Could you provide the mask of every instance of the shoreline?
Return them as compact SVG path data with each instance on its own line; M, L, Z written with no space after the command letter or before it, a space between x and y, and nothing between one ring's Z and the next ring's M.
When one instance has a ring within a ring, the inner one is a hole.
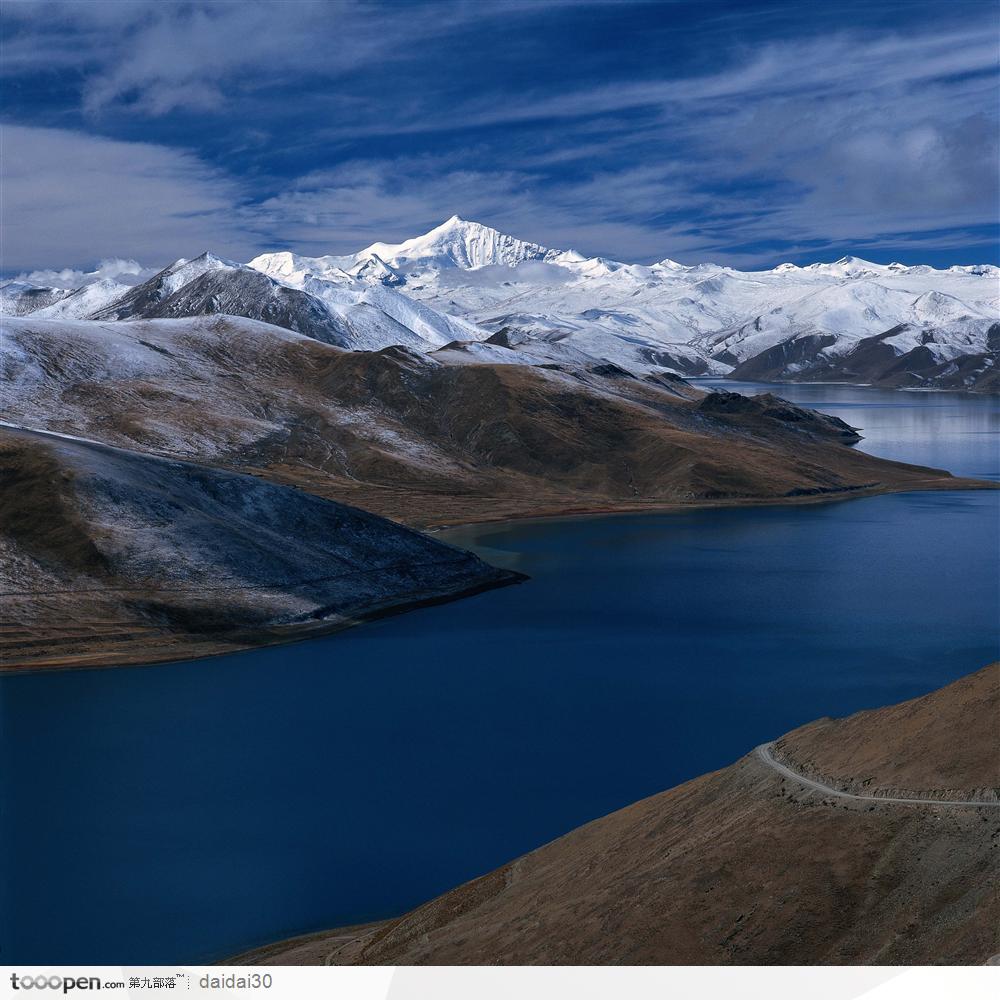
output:
M202 641L181 638L173 649L162 643L151 644L146 653L95 652L45 659L9 666L0 662L0 681L5 677L68 671L162 666L204 659L213 659L327 637L352 628L426 607L447 603L525 581L528 576L496 566L505 576L448 594L429 596L377 607L348 619L271 626L258 632L224 635ZM569 520L610 516L663 515L710 510L736 510L758 508L807 506L840 502L883 495L928 492L964 492L1000 490L1000 481L955 477L943 472L941 476L894 486L881 483L839 490L771 498L730 498L682 503L626 503L610 506L555 508L513 514L506 512L494 518L473 516L454 523L407 526L431 535L482 525L496 525Z
M693 384L710 381L728 382L747 385L778 386L838 386L892 392L914 392L958 394L978 398L998 397L997 391L988 389L980 390L967 388L922 386L881 386L875 383L863 383L835 380L774 380L760 381L751 379L733 378L729 375L714 376L708 375L687 377L687 381Z
M952 481L927 480L926 484L912 483L897 487L881 484L787 497L763 498L735 498L673 503L652 502L648 504L629 503L613 506L575 507L537 513L507 514L495 518L473 517L450 523L433 524L417 529L427 533L445 532L478 525L563 520L611 515L668 514L707 510L805 506L841 502L884 495L926 492L971 492L1000 490L1000 480L987 480L964 477L953 477Z
M378 606L363 614L333 621L324 620L287 626L273 626L273 629L295 629L294 634L275 635L268 630L259 638L242 646L236 639L229 643L224 639L206 640L205 650L187 656L165 655L158 658L155 653L141 659L101 663L82 662L85 656L70 657L74 662L45 661L23 666L0 666L0 682L7 676L90 670L102 670L120 668L160 667L204 659L214 660L245 653L327 637L343 631L426 607L446 604L493 590L522 583L529 578L522 573L494 566L502 575L496 579L475 584L451 593L414 598L404 602ZM85 655L97 657L104 654L94 653ZM230 645L234 648L219 648Z

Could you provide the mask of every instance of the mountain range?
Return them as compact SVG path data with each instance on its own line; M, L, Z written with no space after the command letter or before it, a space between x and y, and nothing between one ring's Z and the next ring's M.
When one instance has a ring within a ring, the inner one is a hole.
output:
M218 261L202 261L197 278L167 272L119 297L106 319L6 317L0 348L0 467L10 485L0 504L1 587L9 606L8 627L0 635L0 662L12 669L179 659L316 634L377 614L508 582L510 576L409 530L463 522L578 512L658 510L689 506L796 503L901 490L976 488L985 484L874 457L850 446L860 439L854 427L768 394L706 393L669 372L632 373L609 362L470 363L461 343L430 352L399 345L355 351L331 342L351 335L308 297L254 270ZM170 306L195 299L219 274L274 294L252 299L273 322L228 315L172 317ZM309 329L299 333L274 324L279 316ZM166 318L134 319L132 313L155 311Z
M428 355L444 350L454 362L532 365L612 363L635 375L656 372L770 381L840 381L906 388L1000 389L1000 269L992 265L954 266L940 271L925 265L878 264L856 258L753 272L713 264L683 265L669 259L645 266L542 247L455 216L426 234L397 244L376 243L354 254L306 258L287 251L261 254L246 265L209 254L173 263L137 286L106 279L65 290L12 280L0 287L0 310L10 316L108 321L202 316L221 313L264 321L346 349L373 351L400 345Z
M861 437L843 421L804 409L768 394L705 393L674 374L650 372L639 377L609 362L520 365L468 361L458 346L427 353L402 345L361 352L261 321L226 315L113 321L48 319L29 316L7 319L0 354L0 372L7 387L0 418L13 426L92 439L112 446L265 476L420 527L548 513L634 509L689 504L767 502L903 488L957 488L958 481L941 472L888 462L850 447Z

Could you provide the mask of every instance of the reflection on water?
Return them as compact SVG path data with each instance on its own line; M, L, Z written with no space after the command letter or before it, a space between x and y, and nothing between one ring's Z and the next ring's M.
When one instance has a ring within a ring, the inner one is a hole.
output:
M214 959L281 936L393 915L616 807L733 761L753 746L820 715L845 713L922 693L980 666L996 655L998 494L959 492L876 497L814 506L593 518L455 529L448 538L532 575L525 584L379 622L332 638L205 661L149 667L0 678L0 844L4 865L0 960L21 963L168 963ZM998 475L995 402L966 397L884 393L835 387L783 387L779 391L864 425L872 451L969 473Z
M701 387L756 395L762 392L771 392L797 404L814 408L838 417L860 429L865 439L857 447L881 457L946 469L954 474L984 478L1000 478L1000 397L969 393L885 390L839 385L815 384L770 384L717 379L692 380Z

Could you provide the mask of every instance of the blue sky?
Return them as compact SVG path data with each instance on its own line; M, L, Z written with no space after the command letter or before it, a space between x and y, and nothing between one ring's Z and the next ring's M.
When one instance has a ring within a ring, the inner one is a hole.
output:
M991 2L696 2L587 2L583 0L271 3L5 2L3 6L3 272L92 267L103 258L134 258L152 266L208 249L243 260L266 248L332 254L416 235L455 213L544 244L629 260L718 261L748 268L857 255L938 264L997 261L997 5Z

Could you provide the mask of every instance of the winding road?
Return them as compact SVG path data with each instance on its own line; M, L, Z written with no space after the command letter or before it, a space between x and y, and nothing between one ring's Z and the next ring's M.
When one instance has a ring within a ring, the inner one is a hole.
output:
M877 803L889 803L982 808L1000 808L1000 801L969 801L926 798L908 798L874 795L861 795L845 792L823 784L798 773L775 759L773 755L774 741L759 745L754 752L761 761L784 777L795 781L808 788L825 794L847 799Z

